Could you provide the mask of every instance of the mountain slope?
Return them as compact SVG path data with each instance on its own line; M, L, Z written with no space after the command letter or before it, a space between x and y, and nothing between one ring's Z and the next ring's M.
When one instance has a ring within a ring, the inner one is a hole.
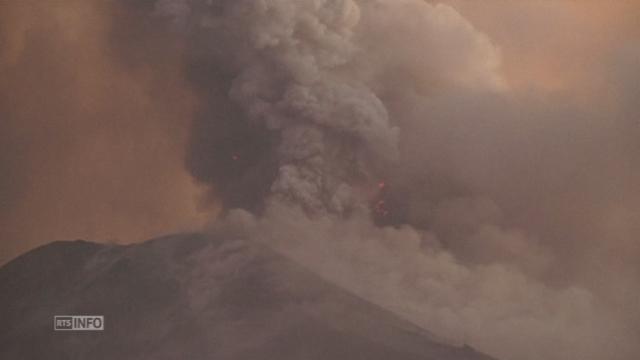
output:
M406 360L421 359L444 360L490 360L468 347L455 347L439 343L427 332L408 322L329 283L263 246L242 241L220 240L197 234L165 237L130 246L103 245L81 241L53 243L31 251L0 268L0 318L5 326L0 327L0 359L144 359L295 360ZM105 330L96 332L53 332L53 316L72 314L105 315Z

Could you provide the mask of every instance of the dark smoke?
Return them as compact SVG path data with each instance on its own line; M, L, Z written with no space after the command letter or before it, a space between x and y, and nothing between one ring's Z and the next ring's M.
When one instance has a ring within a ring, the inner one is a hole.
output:
M618 143L636 140L617 118L618 111L586 103L568 93L512 89L501 72L501 54L494 43L449 6L416 1L281 1L158 1L155 14L168 17L188 42L188 75L202 98L200 116L196 116L188 164L193 174L212 188L212 198L220 199L230 215L212 225L216 229L266 241L335 282L413 319L443 336L473 344L505 359L631 359L639 351L632 340L637 333L637 317L617 312L616 305L633 312L624 295L601 282L586 267L599 245L595 234L606 206L603 200L615 202L633 190L619 187L635 182L637 171L628 171L629 148ZM637 289L630 281L634 272L612 265L601 265L617 270L616 284ZM608 172L625 179L611 181Z
M159 0L104 6L99 2L72 2L78 10L63 6L36 22L38 12L26 5L13 6L2 54L2 110L8 121L2 123L2 186L1 224L10 224L6 236L50 238L49 231L23 235L29 223L99 223L98 229L58 228L55 236L102 235L116 224L121 233L137 234L130 224L149 223L148 231L188 225L194 211L184 170L207 188L206 204L225 212L211 224L212 231L265 242L329 279L416 322L443 337L471 344L502 359L633 360L640 352L636 339L640 337L638 242L640 221L638 109L634 96L640 75L639 43L619 34L639 34L639 29L589 20L608 12L593 5L583 5L594 13L581 14L575 2L511 4L487 1L488 12L466 2L451 1L465 16L448 5L412 0ZM100 204L115 198L128 200L104 207L88 207L81 201L96 195ZM611 14L634 13L635 6L622 7ZM108 179L84 188L87 179ZM56 212L64 215L52 220L44 215ZM113 174L126 174L113 186ZM130 163L121 163L132 154L138 154ZM34 199L47 194L40 207Z

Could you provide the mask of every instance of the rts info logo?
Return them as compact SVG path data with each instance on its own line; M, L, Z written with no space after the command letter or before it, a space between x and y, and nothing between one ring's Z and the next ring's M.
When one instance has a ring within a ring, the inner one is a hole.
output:
M104 316L100 315L66 315L62 316L54 316L54 331L100 331L104 330Z

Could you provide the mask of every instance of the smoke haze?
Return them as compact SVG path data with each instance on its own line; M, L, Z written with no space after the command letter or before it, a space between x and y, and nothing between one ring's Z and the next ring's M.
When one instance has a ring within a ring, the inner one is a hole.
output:
M610 4L565 1L516 3L447 1L439 4L415 0L310 0L236 1L161 0L114 3L71 1L45 9L34 1L2 6L1 86L0 233L8 257L53 237L121 238L129 242L155 233L197 226L205 216L210 219L209 231L266 242L330 280L405 317L452 341L465 342L501 359L636 359L640 351L639 275L640 193L638 105L635 99L640 81L639 7L629 2Z
M183 79L178 44L152 20L141 21L148 15L144 8L118 7L116 2L90 1L4 1L0 6L0 148L0 263L34 246L56 239L86 238L107 241L140 241L159 233L191 228L200 221L195 202L200 191L184 169L185 150L195 97Z

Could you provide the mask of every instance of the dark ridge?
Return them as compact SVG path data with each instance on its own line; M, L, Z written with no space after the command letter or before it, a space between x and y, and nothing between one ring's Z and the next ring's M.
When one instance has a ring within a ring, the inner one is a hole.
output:
M245 241L215 238L199 234L183 234L162 237L135 245L124 246L95 244L83 241L57 242L32 250L0 268L0 316L5 326L0 328L0 359L126 359L307 360L490 360L468 346L458 347L440 342L427 331L326 281L263 245ZM92 332L53 332L53 315L105 315L105 330Z

